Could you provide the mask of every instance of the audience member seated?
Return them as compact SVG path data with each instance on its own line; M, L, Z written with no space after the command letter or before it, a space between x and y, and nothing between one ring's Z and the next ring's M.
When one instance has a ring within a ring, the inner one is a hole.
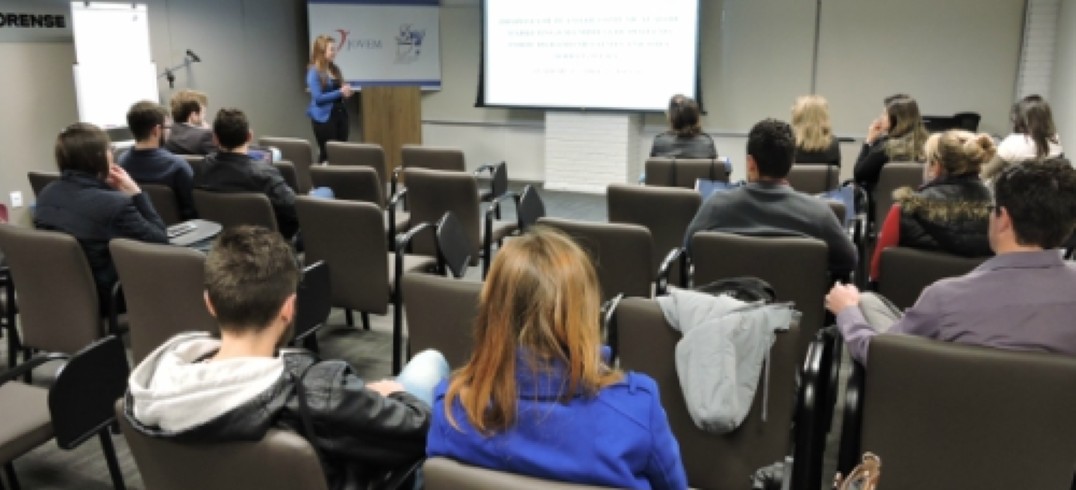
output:
M244 226L225 230L214 242L205 262L205 305L219 323L220 338L205 332L182 333L165 342L134 369L130 379L124 414L135 429L147 435L191 444L261 439L270 427L282 428L299 432L317 448L330 488L366 488L365 483L389 470L413 463L424 456L433 388L448 375L448 364L440 353L428 350L414 357L395 381L363 382L347 362L336 360L320 361L311 353L300 350L277 350L289 338L295 309L299 272L292 250L280 235L260 227Z
M271 165L253 160L248 154L248 147L253 138L247 117L240 109L226 108L219 110L213 124L213 140L222 150L207 156L205 170L196 177L195 186L201 189L220 192L256 192L265 194L271 202L281 233L288 238L294 236L299 227L294 206L295 195L278 170Z
M832 133L827 101L824 97L817 95L808 95L797 98L792 109L792 127L794 132L796 144L794 162L798 164L826 164L840 167L841 161L840 148L839 143Z
M69 126L59 134L55 147L55 156L62 178L45 186L38 198L34 212L34 226L40 229L59 231L74 236L80 243L94 277L102 313L109 310L111 290L118 279L108 248L109 241L115 238L125 238L154 243L167 243L166 227L147 197L124 169L114 164L109 138L103 130L91 124L77 123Z
M192 90L182 90L174 95L171 100L171 108L173 123L164 148L175 154L207 155L218 150L213 138L213 133L205 119L208 102L206 94Z
M667 117L670 129L656 136L653 143L650 156L657 157L692 159L712 159L718 156L713 140L710 136L702 131L699 106L694 99L678 94L670 99Z
M136 182L142 184L160 184L170 187L175 194L178 202L180 214L183 219L191 219L196 217L192 196L193 180L193 171L187 162L168 151L161 148L163 137L165 120L167 115L163 107L153 102L143 101L133 105L127 113L128 125L136 141L135 146L121 156L119 163Z
M926 288L915 304L903 314L882 297L871 293L861 293L852 285L835 285L826 297L826 307L837 316L837 323L853 358L865 364L871 338L881 332L917 335L938 340L1022 350L1032 350L1076 355L1076 330L1072 326L1076 311L1076 265L1063 261L1057 248L1071 233L1076 225L1076 172L1065 159L1052 159L1040 164L1016 166L1006 170L997 179L994 190L995 199L989 218L989 239L996 256L988 260L967 275L944 279Z
M928 164L924 167L925 184L915 191L907 187L899 189L894 193L895 203L886 217L877 242L872 260L872 278L878 279L881 252L888 247L897 245L944 252L969 257L980 257L992 255L987 234L989 215L988 207L992 201L991 191L981 182L979 175L981 166L994 157L995 147L992 137L984 133L977 135L961 130L952 130L931 135L924 146Z
M792 130L788 124L774 119L766 119L756 124L749 133L747 147L747 164L748 184L743 187L715 193L704 203L688 227L685 237L685 246L690 246L692 236L699 231L711 230L750 235L794 235L818 238L827 244L829 256L829 270L836 275L843 275L851 271L857 263L856 249L829 206L821 199L795 191L788 183L786 178L793 162L795 146Z
M883 113L870 124L868 134L854 168L854 180L869 191L878 181L883 165L892 161L924 161L923 147L928 135L924 127L917 102L910 95L898 94L886 98Z
M599 340L600 294L595 271L584 251L566 236L547 228L538 227L516 240L508 241L496 256L481 294L474 336L475 346L471 359L434 393L433 419L428 441L428 455L449 457L471 465L554 480L622 488L685 489L687 484L677 441L671 432L655 381L643 374L619 372L602 361L605 354Z
M1048 103L1040 95L1028 95L1012 106L1011 117L1014 132L1002 140L998 147L998 154L1001 159L1009 163L1027 160L1041 160L1047 158L1059 157L1063 152Z

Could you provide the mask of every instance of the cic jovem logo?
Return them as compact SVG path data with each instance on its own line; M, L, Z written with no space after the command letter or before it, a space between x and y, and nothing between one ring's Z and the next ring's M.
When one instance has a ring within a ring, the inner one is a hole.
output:
M64 29L68 26L64 15L44 14L32 14L22 13L0 12L0 28L43 29Z
M415 29L412 24L401 24L398 33L392 41L395 48L396 63L411 63L417 61L420 57L425 36L425 29ZM336 51L367 50L380 50L384 48L384 44L381 39L373 38L360 38L352 37L349 29L335 29L339 39Z

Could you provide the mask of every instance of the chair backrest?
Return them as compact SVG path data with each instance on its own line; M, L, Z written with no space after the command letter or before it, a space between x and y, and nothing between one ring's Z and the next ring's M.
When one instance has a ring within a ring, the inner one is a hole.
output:
M196 210L200 218L218 223L224 228L245 225L255 225L262 226L275 231L279 231L276 219L271 203L263 193L241 192L236 193L208 191L203 189L193 189L193 199Z
M114 403L125 393L130 369L122 340L115 336L108 336L89 345L70 358L59 372L48 394L48 403L57 444L64 449L72 449L96 434L114 419Z
M472 246L472 257L477 260L481 244L481 229L480 224L477 179L472 175L466 172L435 170L424 168L405 167L404 172L411 223L437 223L446 212L452 212L458 218ZM415 253L432 256L436 254L435 245L432 239L424 234L415 238L413 249Z
M60 179L61 175L57 172L49 172L29 171L27 174L31 187L35 195L35 197L40 196L42 190L50 183Z
M369 167L375 170L382 187L389 182L389 174L385 152L380 144L343 142L330 140L327 144L327 157L329 165L354 166L360 166Z
M917 187L922 183L924 163L914 162L890 162L883 166L877 183L871 193L871 198L874 206L873 221L875 229L879 229L885 217L893 203L893 192L897 189L903 187Z
M206 165L206 156L204 155L180 154L179 156L185 160L191 167L195 181L197 181L199 176L203 173Z
M787 179L792 188L800 192L811 194L816 194L825 192L834 189L838 187L840 172L840 167L835 165L821 164L793 164L787 176Z
M327 264L322 261L316 261L303 268L300 282L297 293L293 333L293 337L301 337L320 326L325 324L330 314L332 305L330 272Z
M442 353L452 368L461 367L470 357L473 346L473 328L477 313L478 299L483 283L429 274L408 273L403 276L402 287L406 300L404 307L408 328L411 351L416 353L428 349L436 349Z
M384 186L375 170L369 167L356 165L338 166L316 166L311 169L311 177L314 187L328 187L333 189L334 199L371 202L381 207L385 206Z
M124 292L126 302L132 355L133 360L137 364L155 349L176 334L187 331L218 332L217 322L209 313L204 302L204 254L189 248L147 243L126 239L115 239L110 242L109 246Z
M0 228L0 249L4 253L16 290L23 345L50 352L75 353L103 335L100 307L94 279L84 253L76 239L64 233L23 228L4 223Z
M779 333L770 352L770 376L768 382L767 422L761 417L764 386L761 378L748 415L739 428L728 434L716 435L701 430L694 424L687 409L676 369L675 348L682 334L668 325L660 307L654 299L625 298L615 311L620 364L622 368L648 374L658 383L662 403L679 446L689 484L692 488L748 489L750 475L757 469L783 459L790 451L790 435L796 403L797 349L804 332L794 327L787 332Z
M1076 357L968 346L901 335L874 336L869 347L869 364L866 375L860 446L879 455L883 465L882 488L1070 488L1076 455Z
M308 196L298 196L295 203L297 215L303 234L306 262L325 261L329 270L332 305L372 313L385 314L390 300L389 275L389 262L382 210L377 205L367 202L321 199Z
M697 179L702 179L728 182L729 175L723 162L717 159L682 159L658 157L652 157L645 161L645 185L688 188L694 190Z
M309 141L299 138L275 137L262 137L258 142L262 146L279 148L281 155L281 160L286 160L292 162L296 171L297 193L306 194L311 189L310 171L313 161L312 150Z
M655 274L662 259L674 248L682 246L686 230L701 205L701 197L697 191L668 187L609 184L606 195L609 221L617 223L629 223L643 226L649 229L654 243L651 266ZM679 270L674 268L672 282L678 283Z
M461 172L465 171L465 159L463 151L457 148L436 147L406 144L401 149L401 162L403 168L425 168L437 170Z
M694 281L695 285L704 285L715 280L743 276L754 276L768 282L775 290L778 301L794 301L796 309L803 314L800 325L803 332L798 359L802 359L806 352L807 343L822 326L825 318L824 299L829 287L828 266L828 249L824 242L814 238L796 237L766 237L746 236L720 232L707 231L695 234L691 241L692 259L695 266Z
M889 247L881 252L880 267L877 291L900 308L906 308L912 306L926 287L941 279L963 275L973 270L989 257L972 258L954 255L936 251L930 251L906 247Z
M573 238L589 255L595 268L602 290L602 301L607 300L622 292L625 296L650 297L653 274L651 266L653 244L650 231L643 226L631 224L589 222L547 217L539 220L539 224L549 226L560 230Z
M120 426L146 487L156 490L183 490L195 488L210 490L226 490L242 488L256 488L262 490L283 490L287 489L322 490L328 489L317 453L307 440L298 434L287 430L270 429L261 440L218 443L183 443L168 439L150 437L135 430L122 412L124 400L116 402L116 413Z
M171 187L161 184L141 184L140 187L148 196L154 208L165 224L169 226L183 221L180 215L178 201L175 193Z
M505 489L524 490L577 490L611 488L587 485L553 481L522 475L487 469L460 463L451 459L440 457L435 457L426 460L423 469L424 480L426 490L456 490L460 489L477 490L501 490Z
M538 220L546 215L545 205L537 191L533 185L527 184L521 193L517 211L518 226L521 232L536 224Z
M286 184L291 188L294 193L298 194L298 178L296 168L292 162L285 160L281 160L271 163L280 173Z
M491 179L490 193L492 198L500 197L508 191L509 182L506 162L501 162L494 164Z

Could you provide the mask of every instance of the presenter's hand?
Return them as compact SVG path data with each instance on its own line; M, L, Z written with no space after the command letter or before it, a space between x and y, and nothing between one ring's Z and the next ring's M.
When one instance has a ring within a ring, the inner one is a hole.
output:
M828 310L835 315L839 314L843 310L848 307L858 306L860 294L857 288L853 285L839 284L834 285L830 292L825 296L825 305Z
M393 393L404 391L403 385L395 381L388 379L370 383L365 386L369 389L379 393L381 395L386 397Z
M141 193L141 189L127 173L123 168L117 165L111 165L109 169L109 174L105 182L111 187L129 196L133 196Z
M346 99L353 95L353 90L350 84L345 84L341 87L341 91Z

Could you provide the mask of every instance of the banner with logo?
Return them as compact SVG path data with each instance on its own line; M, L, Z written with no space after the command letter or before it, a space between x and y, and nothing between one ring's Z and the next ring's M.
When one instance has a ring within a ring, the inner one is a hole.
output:
M355 86L419 86L426 90L437 90L441 88L439 0L308 0L309 37L310 47L318 35L328 35L334 38L337 49L336 61L345 79Z

